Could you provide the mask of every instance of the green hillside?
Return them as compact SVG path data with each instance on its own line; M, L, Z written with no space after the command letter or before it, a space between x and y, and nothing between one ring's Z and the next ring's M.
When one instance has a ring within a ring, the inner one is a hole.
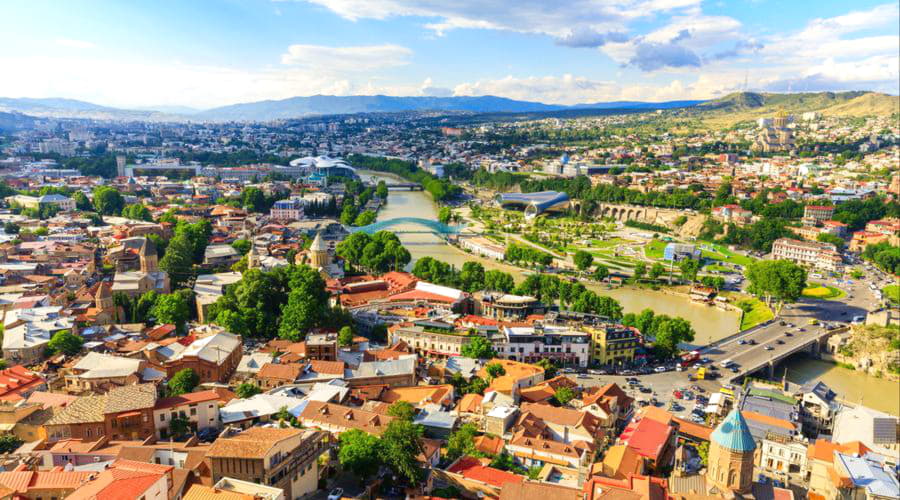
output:
M817 111L829 116L852 116L889 115L897 112L900 98L880 93L860 91L844 92L791 93L787 94L744 92L734 93L702 103L692 108L690 112L710 127L727 127L741 122L752 121L758 118L772 116L780 110L794 115L810 111Z

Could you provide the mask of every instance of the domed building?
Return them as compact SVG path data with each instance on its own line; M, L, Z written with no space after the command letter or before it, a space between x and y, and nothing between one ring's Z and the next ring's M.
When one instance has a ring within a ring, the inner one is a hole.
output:
M708 485L715 486L720 492L745 493L749 492L752 486L753 479L754 455L756 444L745 420L739 410L732 410L713 432L710 439L710 445L708 457L708 467L706 477Z

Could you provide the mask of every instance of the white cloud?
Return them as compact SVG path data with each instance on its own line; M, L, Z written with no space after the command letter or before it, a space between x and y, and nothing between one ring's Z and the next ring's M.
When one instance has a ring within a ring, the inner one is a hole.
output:
M563 38L580 29L590 28L600 33L621 32L628 21L678 9L696 8L701 0L569 0L563 5L556 1L538 0L304 0L322 6L347 19L356 20L365 18L378 19L400 16L412 16L438 19L424 26L440 34L450 30L465 28L491 29L548 35L558 38Z
M280 57L282 64L307 68L328 72L365 72L409 64L413 51L405 47L390 44L367 46L333 47L314 45L295 44L288 47L288 51Z
M93 42L81 40L64 38L59 38L55 40L56 44L64 47L78 49L88 49L96 47L96 46Z

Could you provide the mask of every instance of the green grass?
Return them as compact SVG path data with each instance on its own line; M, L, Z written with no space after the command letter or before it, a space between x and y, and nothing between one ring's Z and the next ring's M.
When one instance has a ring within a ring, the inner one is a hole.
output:
M703 271L710 272L735 272L735 269L717 264L711 264L703 267Z
M762 301L754 297L741 294L728 294L729 298L735 300L734 304L744 311L741 320L740 330L745 330L747 329L774 318L774 312Z
M757 260L734 252L722 245L709 243L707 242L703 245L713 249L713 251L702 249L702 257L713 260L735 264L745 267Z
M847 295L843 290L829 285L815 283L809 282L810 286L803 290L803 297L822 300L834 300L842 298Z
M662 260L664 256L664 249L668 243L660 240L654 239L647 243L644 247L644 252L646 257L657 260Z
M900 304L900 285L888 285L882 289L882 291L884 298L894 303Z

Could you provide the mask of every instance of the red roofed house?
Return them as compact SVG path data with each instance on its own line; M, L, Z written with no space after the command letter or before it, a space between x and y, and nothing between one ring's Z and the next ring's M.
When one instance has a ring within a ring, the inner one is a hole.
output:
M466 492L471 497L478 496L499 497L503 486L508 483L522 483L525 477L485 465L480 459L464 455L443 471L438 469L434 471L442 480ZM488 463L490 459L482 459Z
M36 373L29 370L20 364L0 371L0 401L9 401L13 402L25 399L34 391L42 390L46 388L46 381Z
M175 467L119 459L112 463L109 468L98 473L93 471L89 479L66 498L76 500L125 500L163 498L168 498L169 485L172 481L172 471Z
M648 460L650 466L665 467L669 459L675 457L669 451L674 449L674 428L651 418L643 418L630 422L620 436L618 441L632 449L640 456Z
M219 426L219 409L222 399L219 393L213 389L176 396L158 399L153 409L153 419L157 439L167 439L170 425L172 420L178 417L185 418L189 421L189 425L195 432L207 428Z

